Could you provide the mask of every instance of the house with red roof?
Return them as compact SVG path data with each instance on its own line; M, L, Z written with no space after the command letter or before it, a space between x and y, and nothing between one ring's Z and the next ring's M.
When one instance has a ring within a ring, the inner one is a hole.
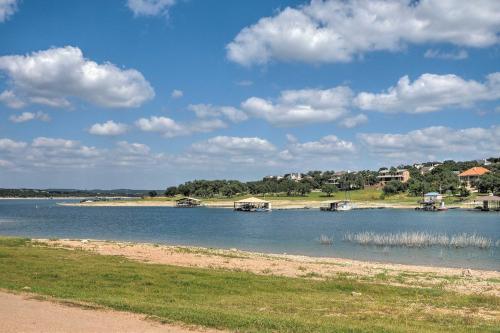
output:
M460 180L468 189L475 190L475 184L480 177L485 174L490 172L491 171L483 167L479 166L480 167L474 167L467 170L463 172L458 175Z

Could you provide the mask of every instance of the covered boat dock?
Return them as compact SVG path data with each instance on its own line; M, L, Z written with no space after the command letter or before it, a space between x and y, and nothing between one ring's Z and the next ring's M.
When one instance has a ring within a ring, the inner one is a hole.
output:
M495 196L491 195L489 196L479 196L473 201L476 202L482 202L482 206L479 208L483 211L500 211L500 196Z
M252 197L240 200L234 202L234 210L239 211L253 212L264 211L271 211L271 203L268 201L253 197Z
M320 210L325 211L344 211L352 209L351 202L348 200L337 200L335 201L326 201L321 203Z
M177 200L176 201L176 207L183 208L192 208L197 207L201 205L201 200L195 198L189 197L184 197Z

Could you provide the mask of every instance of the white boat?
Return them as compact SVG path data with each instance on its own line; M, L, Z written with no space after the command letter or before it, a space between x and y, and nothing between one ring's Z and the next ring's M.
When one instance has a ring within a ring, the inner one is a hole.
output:
M347 211L352 210L353 207L352 206L350 201L340 201L336 208L337 211Z

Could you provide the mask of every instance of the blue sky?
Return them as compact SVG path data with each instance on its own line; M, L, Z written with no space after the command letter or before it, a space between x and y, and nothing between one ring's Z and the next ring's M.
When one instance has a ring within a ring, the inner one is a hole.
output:
M483 158L500 155L500 3L493 1L464 2L425 0L409 3L403 0L349 1L323 0L304 1L158 0L72 1L0 0L0 187L160 188L195 178L257 179L267 174L313 170L355 170L431 160Z

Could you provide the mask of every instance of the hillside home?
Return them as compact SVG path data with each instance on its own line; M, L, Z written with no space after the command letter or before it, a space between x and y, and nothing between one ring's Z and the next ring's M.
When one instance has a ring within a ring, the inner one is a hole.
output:
M458 175L461 182L463 184L470 190L476 190L475 185L475 184L481 176L485 174L490 172L489 170L483 167L473 167L463 172Z
M404 169L399 169L393 172L390 170L387 169L379 171L379 175L377 177L379 183L383 185L388 182L393 180L400 181L404 183L408 181L410 178L410 174L408 170Z

